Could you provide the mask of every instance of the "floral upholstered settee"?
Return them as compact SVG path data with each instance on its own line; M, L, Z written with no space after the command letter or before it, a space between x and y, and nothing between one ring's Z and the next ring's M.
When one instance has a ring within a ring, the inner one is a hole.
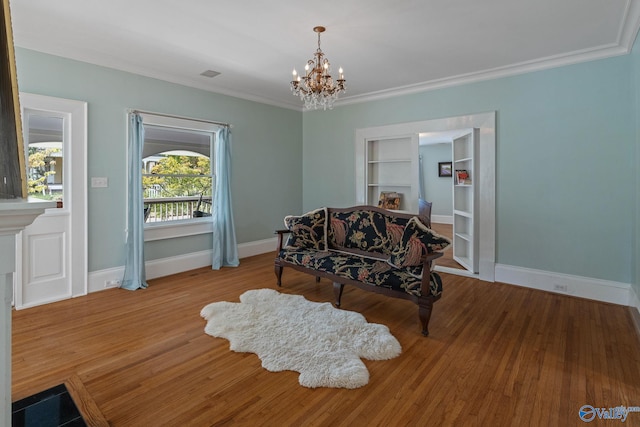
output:
M440 298L442 291L442 282L440 276L431 270L433 263L452 242L447 238L440 236L425 226L417 216L394 212L371 206L357 206L348 208L321 208L300 216L287 216L284 221L286 229L276 231L279 237L275 267L278 286L281 286L283 267L290 267L316 276L316 281L325 276L333 282L336 306L340 306L343 289L345 284L394 297L411 300L418 305L418 312L423 335L428 335L428 325L434 301ZM288 233L288 238L284 244L284 237Z

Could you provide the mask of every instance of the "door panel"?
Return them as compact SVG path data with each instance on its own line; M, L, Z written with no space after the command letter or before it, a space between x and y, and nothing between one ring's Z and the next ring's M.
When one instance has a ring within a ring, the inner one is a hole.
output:
M17 244L17 266L15 278L15 307L19 309L87 294L86 211L86 103L28 94L21 94L22 113L28 178L29 197L58 201L58 207L49 209L21 232Z

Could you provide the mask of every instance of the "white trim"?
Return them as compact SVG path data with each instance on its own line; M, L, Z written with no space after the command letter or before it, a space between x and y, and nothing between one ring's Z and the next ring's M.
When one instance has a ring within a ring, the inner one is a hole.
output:
M100 291L105 289L118 287L124 275L124 266L89 272L88 277L88 289L89 293Z
M146 278L149 280L195 269L210 266L212 261L212 250L206 250L197 252L181 255L148 261L145 263L146 269ZM89 292L95 292L110 288L118 288L124 275L124 266L110 268L89 273L88 282L88 286ZM272 238L239 244L238 249L239 258L245 258L269 252L275 252L277 242L277 238Z
M364 204L366 191L365 179L366 173L366 141L373 139L383 139L392 138L425 132L438 132L472 128L480 128L480 162L479 166L481 170L479 181L480 203L479 213L480 217L479 240L479 278L492 283L495 279L496 233L495 221L496 199L495 182L496 160L496 111L489 112L437 119L372 127L355 130L355 156L354 175L356 204Z
M206 250L204 251L196 252L173 257L158 259L145 262L146 272L146 278L149 280L199 268L210 266L212 261L212 254L211 250Z
M637 295L634 290L632 286L630 289L629 302L629 306L636 308L640 313L640 299L638 295Z
M630 49L613 44L539 59L501 67L423 82L416 84L346 97L335 103L335 107L387 99L393 97L408 95L474 83L550 69L627 54Z
M238 244L238 250L239 258L245 258L270 252L274 252L275 254L277 243L277 237L266 239L250 242Z
M51 113L64 119L64 138L65 148L64 157L65 195L64 208L60 209L53 208L47 210L46 217L67 216L68 220L66 230L69 234L65 243L68 245L66 256L69 260L70 295L65 295L49 300L35 301L24 303L22 296L23 270L22 247L17 255L17 267L14 283L15 297L14 301L16 309L25 308L78 296L86 295L88 291L88 250L87 179L88 175L87 156L88 126L88 104L84 101L60 98L24 92L20 92L21 112L24 120L25 112L30 110ZM27 127L23 125L23 132L27 132Z
M436 264L433 269L433 270L437 272L441 272L455 275L473 278L478 279L479 275L462 268L457 268L442 266L437 264L437 258L435 262Z
M631 304L631 294L632 290L630 284L552 272L500 264L496 264L495 273L496 281L550 292L568 295L627 306ZM558 287L566 289L566 291L558 290Z
M629 304L632 317L632 321L635 327L638 336L640 339L640 300L638 296L634 290L631 286L629 300Z
M211 142L209 157L211 161L211 175L215 184L215 175L213 169L214 161L214 145L216 131L230 125L224 123L201 119L170 115L162 113L156 113L132 109L127 109L127 115L137 113L142 117L144 125L160 127L164 127L201 132L209 135ZM210 218L203 218L201 219L192 219L181 221L172 221L144 224L144 242L152 241L210 233L213 231L213 225ZM130 122L126 119L127 127L127 142L128 140ZM128 216L126 219L127 228L125 231L125 241L128 230ZM125 195L129 190L125 185ZM127 150L127 163L129 162ZM127 196L127 204L129 199Z
M640 311L640 301L630 285L616 282L512 266L496 264L495 273L496 281L525 287L617 304L634 307ZM211 266L211 250L206 250L198 252L155 260L146 262L147 276L149 280L169 275L204 267ZM119 282L124 274L124 266L89 272L89 293L119 286ZM238 245L239 258L245 258L275 251L277 238L269 238ZM448 268L436 265L435 271L458 274L469 277L479 277L466 272L455 272ZM567 292L558 292L553 289L555 284L567 286Z
M423 82L415 84L357 95L343 97L335 103L335 107L386 99L394 97L419 93L444 88L457 86L512 76L561 67L628 54L631 52L640 26L640 3L636 1L626 0L627 2L623 23L615 43L608 44L561 54L485 70Z
M203 218L201 219L193 219L182 221L151 223L146 223L144 227L144 242L188 236L210 233L213 231L213 224L211 218Z

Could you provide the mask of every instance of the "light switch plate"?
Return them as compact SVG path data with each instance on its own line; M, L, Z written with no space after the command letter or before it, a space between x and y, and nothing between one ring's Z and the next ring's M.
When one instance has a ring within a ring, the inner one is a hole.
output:
M91 187L94 188L104 188L108 187L108 178L106 177L91 177Z

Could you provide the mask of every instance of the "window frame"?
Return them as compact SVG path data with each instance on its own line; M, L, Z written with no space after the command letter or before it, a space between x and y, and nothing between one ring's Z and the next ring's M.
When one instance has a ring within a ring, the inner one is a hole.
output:
M144 223L144 242L211 233L213 232L213 223L210 217L202 217L183 220L148 223ZM214 156L216 141L216 134L223 126L202 120L168 116L150 113L140 112L143 122L143 126L153 126L171 128L186 131L193 131L211 134L210 158L211 170L211 176L214 184L216 179L215 160ZM144 173L142 165L142 159L140 159L140 174Z

